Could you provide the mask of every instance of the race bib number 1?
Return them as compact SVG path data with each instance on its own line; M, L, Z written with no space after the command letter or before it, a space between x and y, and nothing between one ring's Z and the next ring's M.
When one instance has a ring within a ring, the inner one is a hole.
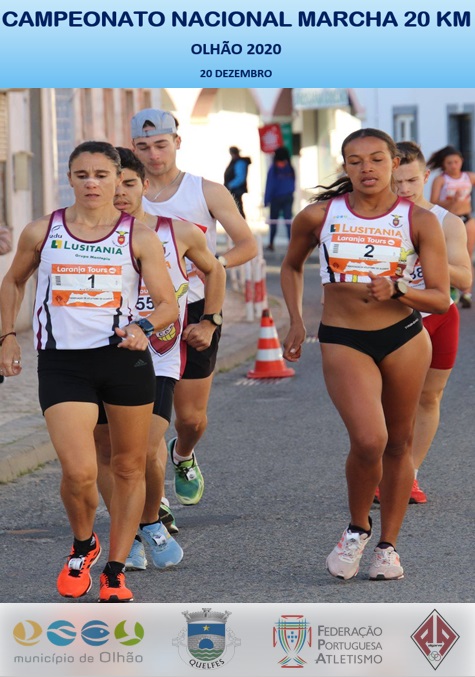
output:
M78 307L89 308L119 307L121 302L122 284L122 266L84 265L77 264L69 265L53 264L51 272L52 286L52 303L56 306Z

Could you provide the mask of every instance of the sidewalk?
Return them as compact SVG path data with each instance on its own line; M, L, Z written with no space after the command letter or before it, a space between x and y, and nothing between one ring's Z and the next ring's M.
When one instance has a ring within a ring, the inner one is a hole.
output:
M56 455L50 441L39 405L37 391L36 353L33 347L32 330L19 334L18 339L21 345L23 369L20 376L5 380L0 386L0 483L8 482L25 473L30 471L47 462L55 459ZM224 322L217 363L217 371L227 371L255 355L260 331L260 318L250 322L246 322L244 298L241 294L228 289L223 310ZM269 305L275 323L278 330L285 326L286 314L283 302L279 299L269 298Z

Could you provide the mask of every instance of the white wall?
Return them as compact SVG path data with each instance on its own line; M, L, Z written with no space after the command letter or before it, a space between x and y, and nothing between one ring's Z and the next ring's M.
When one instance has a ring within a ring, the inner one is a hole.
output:
M366 109L366 114L362 122L364 127L375 127L383 130L392 135L394 131L393 126L393 108L403 106L417 106L418 134L417 140L426 158L430 156L434 151L448 144L447 113L447 106L458 106L461 113L464 105L475 105L475 89L471 88L384 88L374 89L355 89L362 106ZM430 187L433 176L427 186L426 195L430 195Z
M15 250L21 230L32 220L32 195L31 188L23 190L15 190L13 159L14 154L20 152L31 153L30 134L29 96L28 90L8 92L8 144L9 144L6 193L7 197L7 222L13 229L13 241ZM24 300L15 328L20 331L30 326L34 300L34 281L29 281ZM0 280L2 279L13 258L13 252L0 257Z

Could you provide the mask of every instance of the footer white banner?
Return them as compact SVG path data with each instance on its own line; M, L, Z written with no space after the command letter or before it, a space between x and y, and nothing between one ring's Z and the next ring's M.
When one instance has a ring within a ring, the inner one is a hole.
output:
M440 677L475 677L475 609L473 604L256 604L203 603L199 604L64 604L5 604L0 607L0 677L189 677L204 673L227 677L272 677L298 670L306 677L424 677L436 674Z

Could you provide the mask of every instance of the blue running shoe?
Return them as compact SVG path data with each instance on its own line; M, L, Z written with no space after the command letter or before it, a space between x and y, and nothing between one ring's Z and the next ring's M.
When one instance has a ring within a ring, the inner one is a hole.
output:
M134 539L131 549L125 563L125 570L145 570L147 566L147 561L144 547L142 542Z
M140 535L150 548L152 560L155 567L162 569L178 564L183 559L183 551L181 547L173 537L169 533L165 527L161 522L157 522L146 526L140 529Z
M202 497L204 490L204 480L194 453L191 459L177 464L174 461L173 452L177 439L176 437L170 440L168 444L168 449L175 474L175 480L174 487L177 500L184 505L193 505L198 503Z

